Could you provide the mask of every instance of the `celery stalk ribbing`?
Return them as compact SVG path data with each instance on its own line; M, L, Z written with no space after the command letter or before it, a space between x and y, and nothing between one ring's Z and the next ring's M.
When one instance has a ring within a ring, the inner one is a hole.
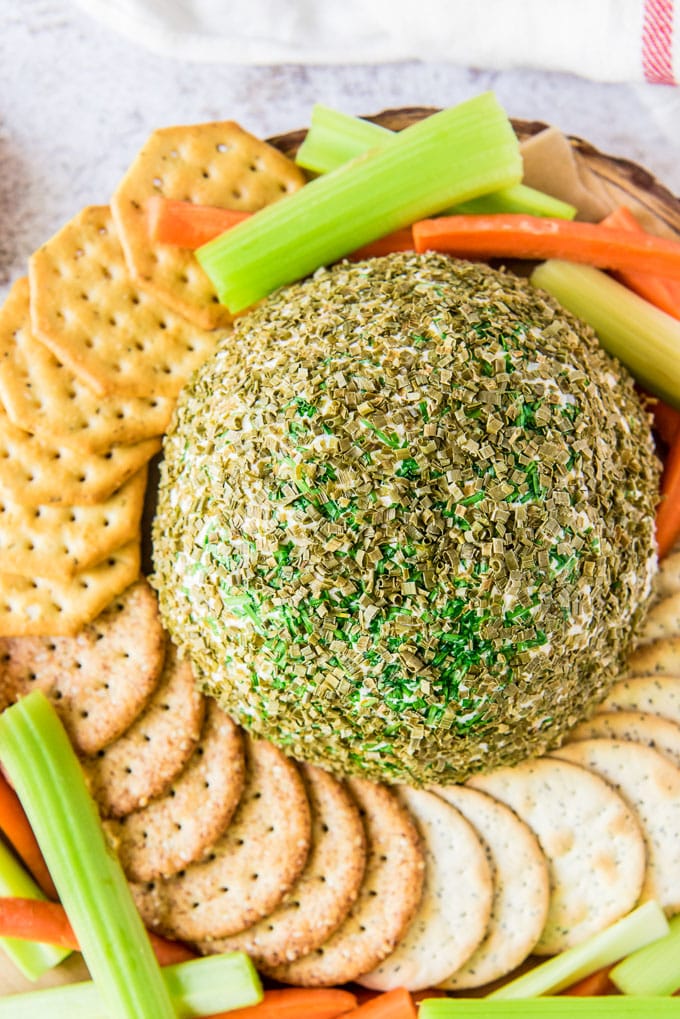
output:
M265 208L198 250L197 258L215 286L220 300L233 312L240 311L282 285L301 278L377 238L460 201L519 182L523 170L517 140L507 117L492 93L486 93L450 109L441 111L390 137L384 145L316 179L293 194Z
M654 943L633 953L616 966L610 973L610 978L617 987L626 994L635 995L671 995L680 989L680 914L669 920L670 930L668 934Z
M546 997L527 1000L505 1001L491 1001L487 998L471 999L429 999L421 1002L419 1008L419 1019L680 1019L680 999L659 997L631 998L613 995L596 997Z
M112 1019L175 1019L176 1013L118 859L107 844L96 807L86 787L83 772L57 714L41 691L33 692L0 714L0 761L6 769L27 814L90 971Z

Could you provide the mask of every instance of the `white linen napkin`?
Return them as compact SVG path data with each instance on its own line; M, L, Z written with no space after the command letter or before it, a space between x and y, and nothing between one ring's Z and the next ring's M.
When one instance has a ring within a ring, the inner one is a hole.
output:
M342 64L413 60L446 61L463 66L490 69L529 68L577 74L595 80L611 82L649 81L670 84L680 83L680 0L394 0L154 0L76 0L81 7L110 26L152 50L187 60L239 64Z

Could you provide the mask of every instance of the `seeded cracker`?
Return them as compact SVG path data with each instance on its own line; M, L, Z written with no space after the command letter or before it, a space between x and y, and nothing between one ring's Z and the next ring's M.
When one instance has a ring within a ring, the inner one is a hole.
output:
M0 396L11 421L18 427L86 452L103 452L118 444L131 444L162 434L167 427L174 407L174 399L167 397L99 397L42 343L35 339L30 326L29 309L29 285L26 277L15 282L0 313Z
M653 675L622 678L615 683L606 699L599 707L599 711L627 711L631 710L653 714L680 724L680 672L676 675Z
M514 810L535 834L548 863L551 889L547 923L534 950L537 955L553 955L565 950L606 927L627 913L636 904L645 876L645 845L636 815L620 795L600 777L582 767L552 758L539 758L470 778L468 784L496 798Z
M491 913L493 889L491 869L484 848L472 826L456 808L430 792L400 787L396 793L416 822L423 841L425 856L425 878L422 896L416 915L394 951L371 972L357 979L363 986L384 991L406 986L409 990L421 990L438 984L467 961L483 939Z
M122 735L96 755L82 762L88 777L90 789L103 815L120 817L142 807L165 790L182 769L194 751L201 732L206 701L196 688L190 663L178 659L176 648L167 640L163 668L157 687L142 713Z
M145 398L175 397L196 367L212 352L223 333L205 331L191 324L131 281L109 207L105 206L87 206L29 259L31 325L35 336L98 395L121 395Z
M588 720L579 724L569 733L569 742L599 738L621 740L644 744L655 750L674 764L680 767L680 724L653 714L636 711L613 710L611 711L599 711Z
M102 591L106 609L92 622L76 624L74 636L7 639L0 641L0 672L4 703L8 703L35 689L41 689L52 701L76 749L83 754L92 754L121 735L135 719L155 689L163 663L165 640L158 616L156 600L146 581L139 578L134 584L128 580L123 591ZM113 556L105 578L110 584L129 561L139 570L138 554L120 553L121 564ZM28 593L17 585L17 600L25 598L24 617L28 624L33 622ZM97 568L84 575L91 586L80 597L93 597L97 590ZM53 610L52 629L46 632L57 634L58 618L71 610L68 601L60 612ZM33 596L43 595L42 582Z
M342 785L327 773L310 765L301 768L312 812L312 843L307 864L300 878L276 910L248 929L229 938L202 942L199 947L203 953L217 953L227 951L245 951L263 973L281 964L289 963L321 946L345 919L359 892L365 870L366 850L364 830L358 810Z
M680 637L680 592L668 596L655 603L650 609L646 616L639 632L637 641L638 645L645 645L661 639L672 637Z
M527 825L508 807L484 793L467 786L446 786L432 790L463 813L487 847L494 875L494 897L488 930L480 946L466 963L439 985L450 990L476 988L505 976L525 960L538 940L545 925L549 903L549 880L547 863L535 836Z
M182 771L178 774L164 794L150 801L147 806L122 818L120 822L107 822L107 829L115 842L120 859L129 878L136 881L150 881L157 877L174 875L188 865L202 859L226 831L243 793L245 774L245 761L241 731L211 700L208 706L198 746Z
M375 967L393 951L408 928L418 908L424 883L425 859L419 836L411 816L388 788L360 779L352 779L347 783L365 824L368 852L364 877L358 896L346 919L323 945L292 963L268 970L268 975L284 983L303 986L332 986L356 980L362 974Z
M294 163L271 146L245 131L235 123L230 121L159 129L152 134L128 170L112 199L112 207L121 236L130 272L139 285L200 327L210 329L228 324L231 318L225 308L219 304L212 285L191 252L169 245L151 245L148 237L146 202L153 195L240 210L255 211L298 189L305 183L305 176Z
M197 941L213 936L226 936L244 929L272 911L296 881L305 865L310 845L310 813L304 787L294 764L270 743L247 740L246 782L238 808L226 831L214 844L206 860L189 866L172 877L133 887L135 899L147 926L180 940Z
M16 573L26 577L42 576L60 579L69 578L99 563L111 552L140 537L140 524L146 486L147 468L143 468L103 503L80 506L46 505L30 507L14 502L8 492L0 503L0 560L4 571Z
M668 637L658 639L635 650L628 659L627 666L628 675L634 676L651 675L649 674L680 676L680 637Z
M676 551L661 560L659 564L659 570L655 578L654 589L654 594L661 599L675 594L680 593L680 552Z
M641 744L611 739L592 739L565 745L554 752L559 758L576 763L599 775L614 787L636 813L645 841L647 857L644 883L640 893L640 901L656 900L670 918L680 911L680 886L678 880L680 873L680 769L654 750Z

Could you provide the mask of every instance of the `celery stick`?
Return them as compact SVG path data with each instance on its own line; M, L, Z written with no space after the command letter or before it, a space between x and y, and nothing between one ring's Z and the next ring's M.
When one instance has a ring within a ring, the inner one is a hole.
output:
M676 915L669 922L670 932L652 944L632 953L611 971L610 979L624 994L649 996L656 995L671 995L680 989L680 915Z
M27 979L36 980L44 973L59 964L70 954L70 950L36 942L9 938L0 938L0 947ZM46 900L45 896L37 885L2 842L0 842L0 896Z
M584 265L551 259L538 266L531 275L531 282L549 293L568 310L591 325L596 332L603 347L622 362L644 388L680 410L680 322L655 307L600 270Z
M488 995L485 1000L500 1000L533 998L541 995L554 994L603 967L616 962L637 949L662 937L668 932L668 923L660 906L654 901L648 901L609 927L588 938L579 944L542 963Z
M261 983L250 959L240 951L211 956L165 967L161 970L164 983L178 1019L190 1019L254 1005L263 999ZM107 1009L95 983L89 981L29 992L0 998L0 1019L33 1019L47 1015L52 1019L110 1019L111 1014Z
M629 998L614 995L608 996L575 998L567 996L561 997L547 997L518 1001L491 1001L487 998L471 999L426 999L419 1004L419 1019L598 1019L667 1019L680 1019L680 999L667 997Z
M384 235L462 200L520 182L522 167L518 143L508 119L492 93L485 93L456 107L435 114L388 138L384 145L310 182L298 191L265 208L197 250L197 258L215 286L220 300L233 312L240 311L282 285L293 281Z
M174 1019L176 1014L119 861L106 842L97 809L87 789L82 770L61 723L47 698L39 691L34 691L0 714L0 762L5 767L28 816L65 909L81 947L82 953L111 1019Z
M312 111L310 128L296 156L296 162L303 167L318 173L328 172L366 151L381 145L393 134L390 130L366 120L342 113L317 103ZM522 213L556 218L573 219L577 213L576 207L521 183L471 200L444 211L451 213L481 214L488 213Z

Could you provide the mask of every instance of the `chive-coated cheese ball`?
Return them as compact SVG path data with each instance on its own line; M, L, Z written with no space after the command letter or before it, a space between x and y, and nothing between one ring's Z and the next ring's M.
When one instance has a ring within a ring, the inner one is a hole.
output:
M647 417L627 373L600 349L591 331L526 281L498 270L437 255L405 253L332 268L276 293L238 321L232 334L183 392L165 450L154 535L155 577L162 614L174 640L195 665L202 686L242 725L294 755L336 771L413 784L457 782L476 771L514 762L550 748L604 696L626 653L647 599L655 563L653 522L659 476Z

